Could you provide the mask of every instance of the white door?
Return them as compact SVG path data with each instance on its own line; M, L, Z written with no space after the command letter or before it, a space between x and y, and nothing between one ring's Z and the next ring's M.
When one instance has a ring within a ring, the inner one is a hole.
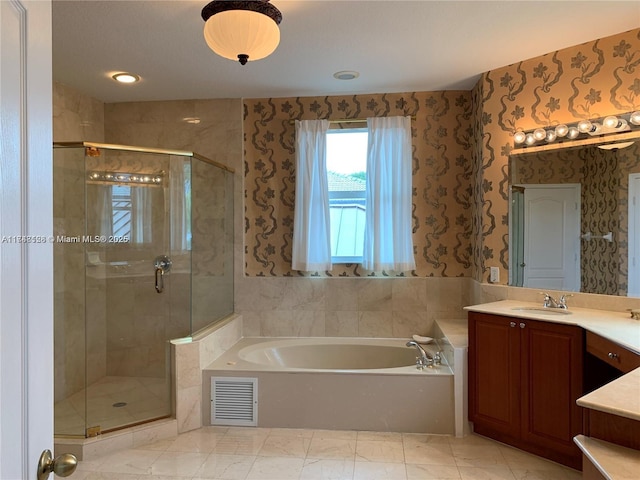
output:
M640 173L636 173L629 176L628 203L628 246L629 250L628 255L628 296L640 297Z
M52 220L52 135L51 1L1 0L0 5L0 297L0 479L5 480L36 479L37 464L42 450L53 449L53 313Z
M524 287L571 291L580 291L580 184L561 184L559 185L524 185L524 222Z

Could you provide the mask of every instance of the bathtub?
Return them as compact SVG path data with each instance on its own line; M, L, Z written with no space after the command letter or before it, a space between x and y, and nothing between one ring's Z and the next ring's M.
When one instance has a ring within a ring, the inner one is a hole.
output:
M242 339L203 371L203 423L218 425L242 425L242 421L221 419L213 413L216 407L216 396L213 392L213 385L223 379L255 382L255 412L250 425L266 427L408 432L417 433L454 434L453 372L446 363L421 370L416 368L416 349L405 345L408 339L330 338L324 337L302 338L250 338ZM424 347L433 355L439 346L435 344Z

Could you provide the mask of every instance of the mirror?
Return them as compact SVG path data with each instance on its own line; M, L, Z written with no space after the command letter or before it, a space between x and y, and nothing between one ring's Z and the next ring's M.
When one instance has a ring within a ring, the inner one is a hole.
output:
M510 255L509 285L536 288L614 295L640 296L640 141L632 142L605 145L556 146L552 149L525 149L512 152L509 163L510 207L509 211Z

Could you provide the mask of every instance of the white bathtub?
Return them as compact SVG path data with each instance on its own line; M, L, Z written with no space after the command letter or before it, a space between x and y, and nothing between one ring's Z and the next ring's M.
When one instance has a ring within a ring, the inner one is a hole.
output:
M257 379L258 403L257 426L268 427L387 431L448 434L454 434L453 372L446 364L420 370L416 368L416 349L405 345L408 339L378 339L313 337L309 338L243 338L203 371L203 424L211 424L212 398L210 386L213 378L228 377ZM433 355L438 347L434 344L425 347Z

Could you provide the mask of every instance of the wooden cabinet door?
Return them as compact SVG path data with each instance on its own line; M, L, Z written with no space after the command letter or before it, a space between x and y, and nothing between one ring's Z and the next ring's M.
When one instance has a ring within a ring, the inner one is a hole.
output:
M520 330L512 318L469 312L469 415L477 433L484 434L488 431L497 432L508 437L517 438L519 434L521 405L519 391L519 387L521 367L519 345Z
M522 402L521 437L525 442L540 447L563 457L574 457L579 466L580 453L572 438L582 431L582 409L576 405L576 400L582 395L583 367L582 357L583 347L583 330L575 326L528 320L523 320L524 328L520 328L522 353ZM552 455L548 458L558 458Z

